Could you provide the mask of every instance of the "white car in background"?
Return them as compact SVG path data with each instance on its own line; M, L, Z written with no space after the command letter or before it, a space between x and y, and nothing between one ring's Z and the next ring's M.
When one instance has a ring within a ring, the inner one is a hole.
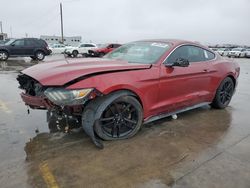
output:
M250 58L250 48L247 48L245 52L245 57Z
M71 47L72 46L67 46L63 44L54 44L50 46L49 45L49 49L52 51L52 54L59 54L64 53L66 49Z
M216 52L220 54L222 56L228 56L228 55L230 51L230 49L228 48L219 48Z
M237 58L241 57L245 57L246 55L246 49L245 48L241 48L237 47L239 48L234 48L228 53L228 57L239 57Z
M65 54L67 54L69 56L77 57L78 55L79 54L80 54L86 57L87 55L88 57L88 51L91 50L96 49L99 47L96 44L92 43L84 43L80 44L78 47L74 47L68 48L65 50Z

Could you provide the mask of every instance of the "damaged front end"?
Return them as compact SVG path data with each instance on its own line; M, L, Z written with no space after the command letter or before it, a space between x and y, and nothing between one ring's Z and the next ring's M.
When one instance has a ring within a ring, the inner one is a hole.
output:
M21 93L21 98L28 107L35 109L47 110L47 118L48 126L51 132L55 132L60 131L65 132L69 132L73 129L83 127L86 133L90 136L95 144L97 139L99 144L100 140L95 137L93 126L91 127L82 126L82 119L82 114L86 106L90 100L102 94L96 90L92 88L73 90L69 90L62 87L51 87L41 85L38 81L29 76L24 74L20 74L17 78L20 86L18 87L25 91ZM98 145L99 148L103 146Z

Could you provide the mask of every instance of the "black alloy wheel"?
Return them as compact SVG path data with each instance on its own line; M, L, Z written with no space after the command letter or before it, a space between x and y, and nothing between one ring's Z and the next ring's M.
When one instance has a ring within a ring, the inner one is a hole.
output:
M223 109L221 108L225 108L230 102L234 92L234 83L232 79L228 77L224 79L217 90L216 95L212 104L213 107Z
M97 135L101 138L105 140L119 140L128 138L134 136L139 130L142 124L143 117L143 113L141 105L137 100L137 99L132 96L122 96L110 102L108 98L104 103L104 105L106 101L108 104L103 109L101 108L98 109L102 111L100 117L96 120L95 127L95 131Z

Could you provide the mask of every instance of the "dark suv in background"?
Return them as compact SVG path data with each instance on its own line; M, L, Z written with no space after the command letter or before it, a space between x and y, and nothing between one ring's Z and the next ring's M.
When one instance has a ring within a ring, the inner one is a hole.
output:
M10 57L30 57L34 60L38 60L40 61L44 59L47 54L48 56L51 52L48 47L47 43L44 40L35 38L24 38L20 39L14 39L9 41L0 47L0 60L4 61L8 59Z

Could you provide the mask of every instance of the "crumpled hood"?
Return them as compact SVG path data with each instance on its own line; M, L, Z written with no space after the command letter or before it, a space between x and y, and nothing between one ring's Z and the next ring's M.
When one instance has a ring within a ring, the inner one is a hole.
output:
M66 61L67 60L62 60L51 62L42 63L23 70L22 73L27 75L33 78L38 81L45 86L61 86L71 81L80 77L85 76L96 73L101 73L126 70L131 70L136 69L134 70L150 68L152 66L148 64L129 63L125 61L105 59L103 58L87 58L85 59L73 59Z

